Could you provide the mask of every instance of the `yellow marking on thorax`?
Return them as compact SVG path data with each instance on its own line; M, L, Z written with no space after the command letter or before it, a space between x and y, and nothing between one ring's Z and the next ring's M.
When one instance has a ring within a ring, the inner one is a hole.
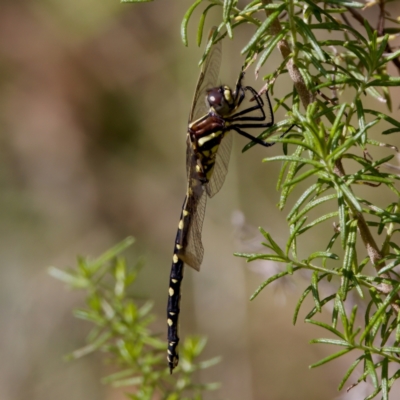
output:
M231 94L232 94L230 88L226 86L224 88L224 97L230 105L231 103L232 105L233 100Z
M200 147L204 145L207 141L211 140L216 137L216 133L212 133L204 137L199 139L198 142L198 143Z
M186 218L187 215L189 215L189 211L185 210L183 210L183 214Z
M207 142L219 136L224 132L221 131L216 131L218 132L214 132L208 135L203 137L198 140L198 143L200 147L204 145Z

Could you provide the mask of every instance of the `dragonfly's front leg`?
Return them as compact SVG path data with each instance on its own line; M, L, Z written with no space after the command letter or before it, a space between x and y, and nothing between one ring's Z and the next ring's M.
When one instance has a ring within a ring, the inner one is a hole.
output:
M242 81L246 72L242 71L241 72L237 81L235 90L233 94L234 100L234 104L236 104L236 109L240 106L245 97L245 92L244 88L242 84Z

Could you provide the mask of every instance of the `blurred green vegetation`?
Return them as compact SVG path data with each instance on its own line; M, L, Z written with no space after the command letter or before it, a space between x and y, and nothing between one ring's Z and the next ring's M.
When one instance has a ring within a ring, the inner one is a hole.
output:
M74 310L75 317L88 322L93 327L87 337L85 346L75 350L67 358L76 359L98 352L105 362L113 367L115 372L102 379L102 383L111 384L114 388L125 387L127 396L133 400L150 400L158 397L167 400L201 400L203 391L215 390L220 385L216 383L208 384L195 382L193 375L196 371L210 367L220 360L216 358L199 363L197 360L206 343L205 338L193 337L184 338L182 346L180 366L172 377L165 361L166 341L160 339L158 333L152 332L150 325L156 317L150 313L154 303L150 300L144 301L135 301L135 294L131 289L144 263L143 259L138 259L133 266L128 266L121 253L134 242L134 238L129 237L93 260L79 257L76 267L65 270L51 267L49 273L72 288L85 291L85 304Z

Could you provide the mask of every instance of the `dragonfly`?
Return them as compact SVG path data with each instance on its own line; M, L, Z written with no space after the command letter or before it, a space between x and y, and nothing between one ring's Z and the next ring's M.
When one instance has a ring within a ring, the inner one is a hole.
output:
M204 252L201 235L205 212L207 197L212 197L221 189L227 173L232 144L232 130L256 143L267 147L272 146L274 142L266 142L250 134L245 130L257 128L267 128L274 125L274 115L267 91L266 98L267 111L264 110L264 101L254 88L243 85L244 71L240 72L234 90L227 86L217 86L222 54L221 40L216 41L216 27L210 33L210 40L214 39L214 43L202 65L189 116L189 121L186 141L187 147L186 155L187 183L187 189L180 216L174 247L168 293L167 319L168 329L168 343L167 358L171 375L179 362L178 346L179 342L178 324L180 311L181 287L185 265L189 266L198 271L202 263ZM241 111L237 111L248 93L251 97L250 101L255 101L255 104Z

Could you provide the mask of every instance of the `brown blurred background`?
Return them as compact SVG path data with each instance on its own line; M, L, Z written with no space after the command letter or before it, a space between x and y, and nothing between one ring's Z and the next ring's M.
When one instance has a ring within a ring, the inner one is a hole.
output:
M148 260L136 287L138 296L155 299L155 311L160 317L153 329L166 332L165 314L169 270L179 214L185 191L185 140L188 111L199 71L197 65L202 52L195 45L196 13L189 29L190 48L183 47L180 37L180 21L191 2L163 1L136 5L120 4L117 0L19 1L0 2L0 114L1 128L0 163L1 206L0 279L0 400L115 400L124 398L123 393L102 385L99 380L108 372L98 356L90 356L68 364L62 360L63 355L82 345L90 326L71 317L71 308L81 305L82 295L67 290L46 273L49 265L60 267L75 265L76 254L95 257L128 235L136 236L137 243L126 255L132 262L142 253ZM201 273L187 271L184 281L181 324L181 335L202 334L210 337L203 359L223 355L222 363L198 375L201 382L220 381L222 390L208 395L206 399L259 400L361 398L361 391L339 394L335 389L352 357L310 371L307 366L329 354L333 349L320 345L309 345L308 340L325 334L301 321L311 304L307 302L296 327L291 323L295 302L306 281L271 287L250 304L249 296L265 278L232 254L245 248L231 222L233 212L241 209L250 225L263 226L283 246L287 236L285 213L278 212L275 206L279 199L275 186L280 164L261 164L262 157L282 153L279 145L271 149L255 148L242 155L240 150L247 142L239 137L235 141L229 172L224 188L208 205L203 234L205 256ZM236 31L235 41L225 40L221 80L233 84L243 61L238 52L254 31L254 27L242 27ZM320 238L325 244L331 233L331 220L318 239L313 235L304 245L304 253L320 250ZM278 98L292 88L289 79L282 79L274 95ZM270 73L281 61L276 53L263 69L262 74ZM259 88L264 84L260 79L255 83L250 71L246 82ZM205 29L218 21L219 17L211 13ZM275 265L254 264L257 270L275 269ZM370 107L383 107L372 100ZM394 110L399 105L395 97ZM396 136L391 141L400 144ZM278 112L277 121L284 117ZM256 243L263 241L259 234Z

